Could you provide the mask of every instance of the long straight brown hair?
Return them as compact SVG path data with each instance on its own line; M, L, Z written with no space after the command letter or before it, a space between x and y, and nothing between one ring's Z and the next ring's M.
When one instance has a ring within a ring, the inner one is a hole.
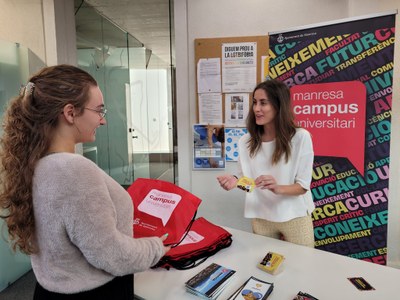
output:
M272 164L276 164L284 156L286 163L291 155L291 139L295 134L297 126L294 120L294 115L291 103L290 92L289 88L282 82L275 79L260 82L255 88L252 94L253 100L255 92L259 89L264 90L269 100L275 109L277 113L274 121L276 133L276 146L272 158ZM261 147L262 143L262 136L264 133L264 127L256 124L255 114L253 109L250 109L246 121L247 129L250 135L250 138L248 142L248 148L250 153L250 157L254 157Z

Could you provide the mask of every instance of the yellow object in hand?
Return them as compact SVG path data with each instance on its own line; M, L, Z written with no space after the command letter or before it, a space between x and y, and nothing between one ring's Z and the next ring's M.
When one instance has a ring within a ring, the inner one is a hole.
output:
M252 192L255 186L255 182L254 179L244 176L238 179L237 186L238 188L243 190L247 192Z

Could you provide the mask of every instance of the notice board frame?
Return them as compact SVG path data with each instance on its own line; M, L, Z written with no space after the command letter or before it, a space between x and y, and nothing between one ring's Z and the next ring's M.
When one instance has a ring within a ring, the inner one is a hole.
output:
M231 37L209 38L199 38L194 40L195 48L195 61L196 95L196 122L199 123L199 105L197 73L197 69L198 63L200 59L220 58L222 62L222 44L227 43L236 43L257 42L257 56L256 60L257 66L256 84L261 83L262 66L261 64L262 60L262 56L268 56L269 48L269 35L263 35L261 36L253 36ZM222 93L222 103L223 123L225 123L225 93ZM249 96L250 106L252 99L251 92ZM221 72L222 75L222 69Z

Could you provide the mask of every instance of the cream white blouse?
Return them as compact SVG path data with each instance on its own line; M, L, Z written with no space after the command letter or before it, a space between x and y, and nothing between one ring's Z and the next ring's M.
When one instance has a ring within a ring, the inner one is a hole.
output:
M245 208L244 214L246 218L259 218L275 222L282 222L310 214L315 208L310 190L310 186L312 177L312 170L314 155L311 137L308 131L299 127L292 139L292 153L286 164L284 157L277 164L272 165L271 160L273 152L275 148L275 141L267 142L263 142L259 151L252 159L249 154L247 141L251 138L249 134L244 135L239 141L239 174L245 176L255 179L261 175L272 175L276 180L278 185L286 185L298 183L307 190L306 194L295 196L277 195L270 191L265 189L255 188L251 193L246 193Z

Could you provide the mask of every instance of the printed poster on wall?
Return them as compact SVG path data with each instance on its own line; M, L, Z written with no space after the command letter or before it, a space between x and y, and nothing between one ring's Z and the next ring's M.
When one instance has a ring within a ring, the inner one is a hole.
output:
M225 146L226 160L227 162L231 161L236 162L234 161L238 161L239 154L238 143L239 139L245 134L247 133L247 129L245 128L225 128Z
M249 93L243 93L241 94L225 94L225 125L227 126L246 127L246 120L249 110Z
M242 43L226 43L222 44L222 93L247 92L252 92L256 84L257 64L257 42L244 42Z
M269 74L268 76L269 68L269 56L261 56L261 82L266 80L269 79Z
M384 265L386 261L388 207L389 152L390 141L395 21L395 15L388 15L275 34L270 34L269 69L268 76L284 81L291 89L293 104L297 122L312 133L315 156L311 189L316 207L313 213L313 219L316 248Z
M220 124L193 124L193 140L194 144L193 153L193 169L218 169L225 168L225 138L224 125Z

